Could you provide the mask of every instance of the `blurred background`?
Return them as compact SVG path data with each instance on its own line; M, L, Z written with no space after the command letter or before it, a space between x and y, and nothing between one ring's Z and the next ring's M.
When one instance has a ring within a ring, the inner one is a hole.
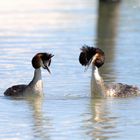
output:
M105 82L110 83L119 82L136 85L140 87L140 63L139 59L140 45L140 0L134 0L66 0L5 0L0 2L0 90L0 139L5 140L81 140L132 139L139 140L140 136L139 132L140 128L139 110L140 102L140 97L116 99L106 98L108 99L91 98L94 93L94 80L92 76L92 69L91 67L85 72L83 67L79 64L78 58L80 53L80 49L84 44L100 48L105 52L106 58L105 64L100 70ZM32 79L34 70L31 65L31 59L37 52L48 52L54 54L51 66L52 75L48 75L47 71L43 70L44 94L44 99L36 99L31 101L10 99L4 97L3 92L12 85L19 84L27 84Z

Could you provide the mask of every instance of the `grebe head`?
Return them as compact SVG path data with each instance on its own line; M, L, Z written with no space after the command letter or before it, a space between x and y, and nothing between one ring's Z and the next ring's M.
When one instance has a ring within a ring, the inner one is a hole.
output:
M104 52L100 49L98 48L90 47L86 45L84 45L81 49L82 53L81 51L79 58L79 63L80 61L81 65L89 67L88 66L92 63L97 67L99 68L100 67L104 64L105 58Z
M41 68L39 67L43 67L43 68L48 70L49 74L50 72L49 67L51 63L51 59L54 55L47 53L38 53L33 57L32 62L32 66L36 69Z

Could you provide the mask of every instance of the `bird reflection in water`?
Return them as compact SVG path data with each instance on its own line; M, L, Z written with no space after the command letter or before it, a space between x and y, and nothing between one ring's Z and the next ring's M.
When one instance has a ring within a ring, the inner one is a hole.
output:
M91 112L92 116L91 120L93 124L93 128L91 132L89 134L95 138L98 139L105 139L114 138L119 136L119 130L117 128L117 121L119 118L114 115L110 110L111 110L111 106L112 102L111 100L103 99L99 99L95 98L97 99L91 99Z
M29 106L31 109L33 120L33 125L31 126L33 131L33 137L42 139L43 140L47 140L45 139L49 140L50 139L49 132L52 128L51 119L45 116L44 115L42 107L43 106L43 102L44 98L40 97L36 97L38 98L28 98L28 102Z

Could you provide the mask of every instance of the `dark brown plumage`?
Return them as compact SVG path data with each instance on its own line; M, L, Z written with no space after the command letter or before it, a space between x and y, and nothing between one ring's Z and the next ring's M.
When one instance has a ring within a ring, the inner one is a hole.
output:
M5 96L22 96L22 94L27 85L15 85L7 89L4 93Z
M52 59L53 55L48 53L39 53L35 55L32 60L32 66L36 69L41 67L41 62L39 61L42 61L45 67L46 63L48 63L47 67L48 66L50 66L51 62L51 57Z
M104 53L101 49L92 47L85 45L81 48L81 52L79 56L79 61L81 65L86 66L90 65L90 63L91 63L94 56L96 55L96 58L94 62L92 62L96 65L94 66L100 67L104 64L105 58Z
M140 95L140 91L138 87L131 85L124 84L120 83L114 83L116 84L112 84L106 85L106 89L108 97L109 96L118 97L122 97L137 96L139 93Z

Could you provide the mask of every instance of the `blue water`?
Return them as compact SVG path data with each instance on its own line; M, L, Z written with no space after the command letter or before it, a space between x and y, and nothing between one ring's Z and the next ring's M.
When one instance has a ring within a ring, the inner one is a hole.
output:
M91 85L92 81L91 74L91 67L85 72L83 67L79 64L78 59L80 51L80 47L85 44L94 46L103 49L106 55L106 60L105 64L100 70L104 80L108 83L121 82L136 85L140 87L140 63L139 59L140 43L140 16L139 12L140 8L140 4L139 0L131 0L123 1L115 5L111 5L99 4L97 0L71 0L67 1L63 0L39 0L41 1L33 0L28 1L26 0L6 0L0 2L0 90L0 140L102 140L109 139L114 140L131 139L139 140L140 136L139 132L140 128L140 113L139 109L140 103L140 97L124 98L113 99L111 98L104 99L90 98L94 92ZM53 58L51 68L51 76L44 70L42 70L45 97L42 99L38 98L33 100L22 100L5 98L3 94L5 89L15 84L26 84L32 79L33 73L33 69L31 65L31 59L37 52L49 52L55 55Z

